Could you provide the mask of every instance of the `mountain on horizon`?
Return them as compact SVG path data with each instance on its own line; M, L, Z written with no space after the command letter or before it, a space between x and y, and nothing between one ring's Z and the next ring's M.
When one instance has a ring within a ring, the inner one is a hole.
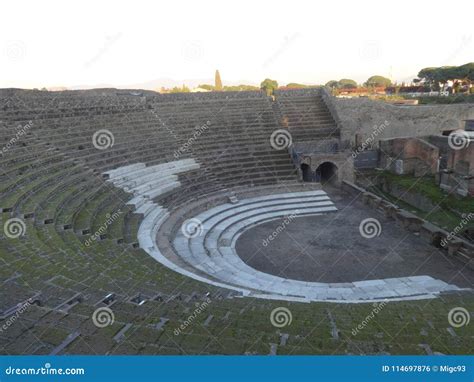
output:
M214 84L214 80L213 78L176 80L168 78L160 78L144 82L124 85L105 84L107 83L100 84L88 85L84 84L67 87L70 90L81 90L99 88L133 89L158 90L162 87L168 88L179 87L183 86L183 84L191 88L194 88L201 84ZM232 86L243 84L257 86L259 85L252 81L241 80L243 81L225 81L223 85ZM54 87L59 89L59 86Z

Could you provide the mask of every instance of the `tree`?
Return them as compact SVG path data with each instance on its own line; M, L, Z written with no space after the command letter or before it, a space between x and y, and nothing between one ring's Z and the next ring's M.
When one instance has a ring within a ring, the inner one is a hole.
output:
M212 85L208 84L201 84L199 85L198 86L198 87L209 91L214 91L215 89L216 88Z
M190 91L189 86L188 88L184 83L182 87L174 87L168 92L173 93L189 93Z
M269 96L273 94L274 90L278 88L278 84L277 81L266 78L260 85L260 88L266 92L267 96Z
M250 85L240 84L241 85L231 86L224 86L223 89L225 91L258 91L259 89L259 87Z
M339 81L333 80L330 81L325 84L325 86L329 87L332 89L346 89L357 88L358 84L357 86L357 82L351 79L340 79Z
M307 85L296 83L289 83L285 86L288 88L292 88L297 89L306 88L309 86Z
M328 81L325 85L326 86L333 89L339 87L339 85L338 81L334 80L330 80L332 81Z
M218 91L222 91L223 87L219 71L217 70L216 69L215 76L215 90Z
M433 67L423 68L418 74L419 81L423 81L433 90L439 90L439 84L445 84L449 81L456 80L461 80L469 85L474 79L474 63L469 63L459 66L451 66ZM457 86L458 90L461 86Z
M351 79L342 79L338 81L339 88L347 89L356 88L357 88L357 82Z
M368 87L386 87L391 86L391 80L385 77L379 75L376 75L372 76L366 81L364 85Z

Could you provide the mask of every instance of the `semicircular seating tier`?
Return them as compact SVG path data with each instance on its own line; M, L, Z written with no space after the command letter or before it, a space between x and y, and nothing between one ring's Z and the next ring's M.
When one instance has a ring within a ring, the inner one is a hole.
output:
M298 301L364 302L389 299L396 300L432 298L442 292L458 290L459 288L428 276L416 276L371 280L364 280L348 283L335 283L309 282L284 278L259 271L247 265L237 254L235 245L240 235L247 230L265 222L291 216L319 216L336 212L337 208L324 191L320 190L274 194L244 199L234 203L225 203L198 214L183 222L183 228L190 224L194 226L194 230L180 229L172 240L175 256L165 256L158 247L156 237L161 226L169 216L168 210L152 200L169 191L176 190L180 187L176 174L199 168L199 164L193 159L182 160L148 167L140 163L109 171L106 174L114 185L133 193L134 197L129 201L144 218L138 230L138 238L140 246L158 261L170 269L197 280L219 287L231 289L252 297Z

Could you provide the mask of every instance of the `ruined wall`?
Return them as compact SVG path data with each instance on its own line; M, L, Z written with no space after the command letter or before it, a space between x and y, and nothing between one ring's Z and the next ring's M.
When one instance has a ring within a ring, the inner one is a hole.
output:
M397 168L394 161L397 160L400 162L400 173L407 174L413 174L416 176L422 176L428 173L436 174L438 170L438 164L439 152L438 148L426 141L416 138L396 138L394 139L382 139L379 141L380 149L380 167L388 169L393 172L397 172Z
M301 168L302 163L306 164L310 166L311 171L315 172L320 165L325 162L329 162L333 164L337 167L337 178L335 183L340 184L341 181L346 180L352 182L354 181L354 175L353 158L346 152L339 152L337 153L309 153L303 154L296 159L295 164L298 172L299 180L303 179Z
M474 119L474 104L431 105L409 106L396 106L379 101L375 101L364 98L344 99L330 97L343 128L341 135L342 141L349 141L355 146L355 134L360 134L359 142L364 141L375 135L374 143L383 138L393 138L398 137L435 135L447 130L464 129L464 119ZM377 128L384 123L388 126Z

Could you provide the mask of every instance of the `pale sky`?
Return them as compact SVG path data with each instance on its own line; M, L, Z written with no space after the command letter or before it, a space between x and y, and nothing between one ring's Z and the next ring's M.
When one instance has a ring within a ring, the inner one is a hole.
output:
M212 78L218 68L224 83L246 80L258 84L267 76L283 84L290 82L324 83L332 79L351 78L363 83L370 75L379 74L400 81L413 78L421 68L429 66L458 65L474 61L474 39L472 25L474 2L470 0L444 2L436 1L352 1L252 0L226 1L194 0L140 1L100 0L62 1L50 0L32 1L18 0L10 1L2 0L0 7L0 87L38 87L110 84L120 86L162 78L178 80Z

